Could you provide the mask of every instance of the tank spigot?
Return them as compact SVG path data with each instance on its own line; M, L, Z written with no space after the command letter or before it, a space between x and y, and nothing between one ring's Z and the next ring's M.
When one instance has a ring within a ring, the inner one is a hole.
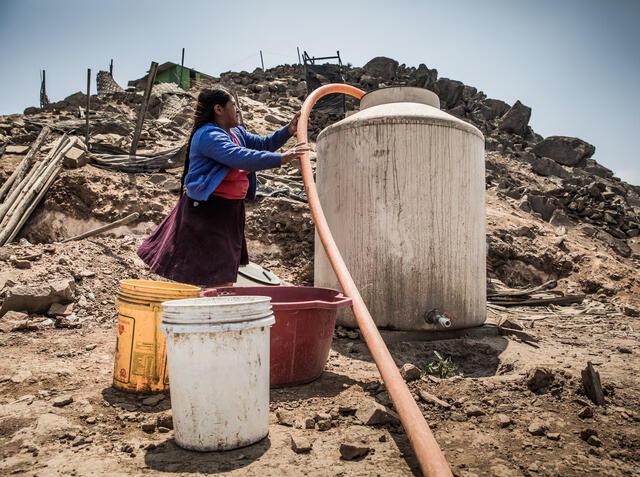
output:
M440 313L439 310L434 308L434 309L428 311L425 315L425 321L428 323L443 327L444 328L449 328L451 325L451 320L452 316L448 313Z

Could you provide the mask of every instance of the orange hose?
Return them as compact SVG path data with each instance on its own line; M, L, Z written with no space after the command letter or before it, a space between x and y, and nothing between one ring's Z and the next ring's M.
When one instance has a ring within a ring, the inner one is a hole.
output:
M352 308L360 329L401 420L419 462L423 475L427 477L452 477L451 470L428 425L412 396L381 336L347 268L334 240L321 206L314 181L308 151L300 159L302 175L311 212L317 231L331 264L346 295L352 299ZM338 93L348 94L359 99L366 93L359 89L345 84L328 84L313 91L304 102L297 128L297 142L307 142L308 121L312 108L319 99L327 94Z

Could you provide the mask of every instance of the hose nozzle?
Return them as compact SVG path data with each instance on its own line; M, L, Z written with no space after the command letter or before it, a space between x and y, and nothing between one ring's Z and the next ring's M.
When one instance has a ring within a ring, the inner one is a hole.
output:
M439 310L434 308L434 309L428 311L425 315L425 321L428 323L445 328L449 328L451 325L451 315L448 313L440 313Z

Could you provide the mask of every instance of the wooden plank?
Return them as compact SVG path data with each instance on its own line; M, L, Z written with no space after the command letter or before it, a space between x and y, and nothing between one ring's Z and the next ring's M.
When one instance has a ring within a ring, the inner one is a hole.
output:
M136 126L130 150L130 155L135 155L136 153L140 136L150 97L151 92L156 76L158 67L158 63L152 62L149 72L145 91L138 115Z
M124 225L132 221L137 219L139 216L139 212L135 212L121 219L115 221L109 224L93 229L82 234L77 235L63 240L61 243L65 243L71 241L78 240L93 236L106 231L110 230L119 226Z
M541 306L551 304L561 304L566 305L576 303L580 303L584 300L585 296L580 295L565 296L553 298L541 298L537 299L533 298L520 301L502 300L499 299L495 300L491 300L491 304L498 305L505 307L514 306Z

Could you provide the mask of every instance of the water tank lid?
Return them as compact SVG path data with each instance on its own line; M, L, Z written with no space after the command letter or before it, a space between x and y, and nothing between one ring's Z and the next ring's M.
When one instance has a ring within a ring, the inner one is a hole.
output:
M260 283L266 285L270 285L275 286L280 285L281 281L278 277L269 271L258 265L252 262L247 265L239 267L238 274L252 281Z
M405 102L425 104L440 109L440 104L439 97L433 92L424 88L412 87L388 87L375 90L366 94L361 98L360 105L360 110L379 105L392 103Z

